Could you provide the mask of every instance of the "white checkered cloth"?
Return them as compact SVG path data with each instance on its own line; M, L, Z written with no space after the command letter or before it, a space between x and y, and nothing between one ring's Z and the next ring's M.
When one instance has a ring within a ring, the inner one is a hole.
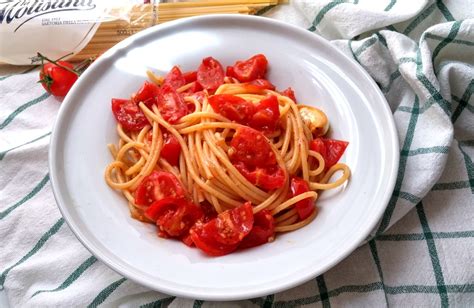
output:
M269 17L285 20L326 37L369 72L386 96L394 115L399 135L401 152L400 167L394 193L379 227L374 232L375 237L325 274L291 290L261 298L229 303L216 303L176 298L147 289L122 277L97 260L79 243L65 224L55 204L50 185L47 161L49 135L60 103L47 95L37 83L37 70L0 76L0 289L0 306L9 304L13 307L65 306L182 307L224 307L349 306L375 307L392 306L472 306L474 302L474 106L472 95L474 88L474 18L474 1L437 1L392 0L368 1L295 1L289 6L280 6L266 13Z

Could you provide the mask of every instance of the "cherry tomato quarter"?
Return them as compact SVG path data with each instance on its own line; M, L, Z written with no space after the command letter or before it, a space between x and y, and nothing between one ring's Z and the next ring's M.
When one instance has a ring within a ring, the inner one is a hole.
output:
M221 213L215 218L204 224L196 224L190 231L191 237L196 246L207 254L215 256L224 255L234 251L245 236L249 234L253 226L254 221L252 207L249 201L244 204L231 210L228 210Z
M175 90L185 85L186 84L186 80L178 66L174 66L166 76L163 84L165 85L165 84L170 86Z
M161 233L166 237L171 237L180 238L187 235L189 230L203 215L202 210L196 205L183 198L178 199L173 197L166 197L151 204L144 213L151 220L155 221Z
M236 131L230 143L231 147L229 155L232 162L241 162L250 167L261 167L275 165L276 163L276 158L274 153L265 136L260 132L249 127L239 127Z
M326 170L337 163L345 151L349 143L345 141L323 138L316 138L310 142L310 149L321 154L325 161L325 168Z
M237 61L231 68L226 71L231 74L237 79L241 82L249 82L256 79L265 78L268 62L266 58L263 54L258 54L248 59L243 61Z
M163 119L172 124L176 123L180 118L188 114L188 108L182 97L172 87L168 85L163 85L160 92L158 96L157 105L161 115Z
M138 91L134 94L133 94L131 99L134 103L138 105L141 101L142 102L149 107L154 104L155 104L157 97L160 91L160 88L155 84L148 81L145 81L144 83Z
M168 161L171 165L176 166L178 166L180 154L181 154L181 147L176 137L167 131L165 131L164 133L163 131L164 142L160 155L163 158Z
M181 184L176 177L172 174L168 172L162 171L153 171L151 174L144 178L138 186L135 192L135 204L142 206L148 206L154 202L163 199L167 197L171 197L177 199L184 198L185 192Z
M285 174L283 170L276 164L272 166L260 167L249 167L242 162L232 163L238 171L250 182L255 185L256 185L265 190L272 190L277 189L285 185Z
M253 227L251 231L242 241L239 245L238 249L244 249L258 246L273 241L275 234L275 221L269 210L263 210L254 215L254 223Z
M279 105L277 97L272 95L263 99L257 104L255 113L253 115L249 123L249 126L263 132L273 132L277 128L279 119L280 118Z
M188 83L195 82L197 79L197 71L191 71L183 73L183 77L184 77L186 83Z
M297 103L297 102L294 90L290 87L288 87L288 88L284 90L281 94L291 99L296 103Z
M308 198L300 201L295 204L296 210L300 219L300 220L304 220L312 214L316 208L312 199L313 198ZM296 177L292 177L290 184L290 189L293 197L309 191L309 186L307 182L303 179Z
M254 104L240 97L234 95L226 94L221 94L217 95L214 95L208 98L209 103L215 112L220 114L232 121L242 124L247 124L252 117L255 112L255 108Z
M149 123L147 119L142 111L138 105L134 102L130 100L126 99L122 99L112 98L111 105L113 114L116 119L122 126L125 130L130 131L139 131Z
M211 92L215 91L220 85L224 83L224 71L222 65L215 58L209 57L204 59L198 69L197 74L197 81L201 86L202 88L207 90Z

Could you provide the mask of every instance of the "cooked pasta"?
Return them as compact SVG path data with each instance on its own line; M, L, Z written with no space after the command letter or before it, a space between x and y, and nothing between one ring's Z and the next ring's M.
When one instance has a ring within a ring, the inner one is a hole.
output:
M327 132L328 122L323 111L296 103L290 92L282 93L276 91L268 81L258 78L250 82L239 82L243 79L237 71L238 61L233 72L221 77L221 69L214 70L212 77L217 74L222 82L209 86L208 81L200 79L201 66L196 78L174 84L175 88L169 87L181 72L177 68L164 79L148 71L148 75L155 84L147 83L148 87L161 90L154 104L135 97L151 90L138 92L130 101L121 100L122 104L132 102L135 114L143 115L143 126L125 129L123 124L130 125L114 112L118 120L117 129L119 140L118 145L109 145L113 159L104 172L106 181L111 188L121 191L128 202L132 217L147 222L158 224L161 236L181 238L187 244L194 244L211 255L225 254L229 245L236 249L234 241L217 240L227 249L209 250L209 242L202 243L193 236L193 225L216 220L217 226L234 226L243 204L251 209L254 222L249 231L238 231L241 242L258 225L271 225L271 235L253 241L242 246L248 247L274 240L274 232L287 232L301 228L310 223L317 215L317 209L314 204L322 191L335 188L344 184L350 176L350 169L346 164L337 162L347 146L346 142L319 137ZM169 232L168 221L174 219L179 209L190 205L216 213L204 219L202 215L179 232ZM187 109L179 119L175 119L176 110L159 103L170 97L182 103L177 105ZM175 199L186 199L186 205L176 205ZM224 219L231 213L235 219L230 223ZM189 90L198 86L199 91ZM150 181L151 174L157 181Z

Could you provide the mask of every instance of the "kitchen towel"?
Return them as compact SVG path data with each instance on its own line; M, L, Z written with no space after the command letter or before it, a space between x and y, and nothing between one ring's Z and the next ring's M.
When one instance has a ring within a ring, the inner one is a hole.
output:
M261 13L299 26L324 37L367 70L383 92L394 115L400 141L400 166L394 191L385 213L370 239L334 268L304 284L284 292L247 300L223 303L178 298L150 290L119 275L100 262L85 249L68 228L58 210L52 193L48 171L48 148L51 131L60 103L37 84L38 68L1 67L0 94L0 306L8 304L12 307L85 307L286 307L302 306L321 307L353 306L368 307L399 306L468 306L474 303L474 101L474 1L439 1L403 0L369 1L293 1L287 5L281 5Z

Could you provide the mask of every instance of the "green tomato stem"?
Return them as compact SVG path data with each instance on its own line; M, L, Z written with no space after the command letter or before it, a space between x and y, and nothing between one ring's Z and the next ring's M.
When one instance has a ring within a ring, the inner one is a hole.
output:
M64 69L78 76L79 76L79 73L73 69L70 68L62 65L57 62L61 59L61 58L57 60L52 60L50 59L38 52L37 54L39 58L40 56L42 63L42 67L43 65L43 60L45 60L58 66L59 67ZM67 56L69 56L68 55L61 57L63 58Z

